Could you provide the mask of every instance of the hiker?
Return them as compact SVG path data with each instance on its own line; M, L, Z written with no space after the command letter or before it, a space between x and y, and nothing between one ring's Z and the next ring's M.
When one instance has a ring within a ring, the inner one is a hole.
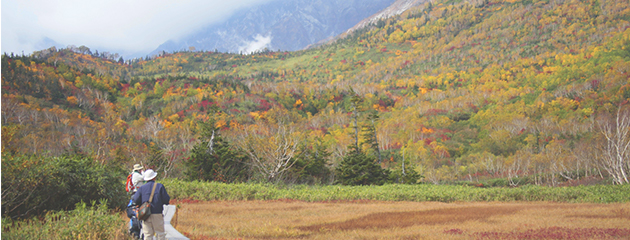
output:
M127 215L130 220L129 222L128 233L134 239L143 239L143 236L141 232L142 230L141 226L140 221L137 217L137 213L138 209L136 205L134 204L132 199L130 199L129 203L127 206Z
M143 185L144 184L144 180L142 172L144 168L143 166L139 164L135 164L133 170L132 183L134 187L133 192L135 193L139 187Z
M165 239L166 234L164 229L163 206L169 204L170 198L163 184L155 182L155 180L157 173L151 169L147 169L144 173L144 178L145 184L138 188L137 192L133 197L133 202L139 206L144 202L148 202L154 186L155 185L154 195L151 204L151 214L148 219L144 220L142 223L142 231L146 239L153 239L154 233L158 240Z
M135 164L131 173L127 176L126 187L126 191L130 193L131 193L133 199L133 196L141 185L144 184L143 179L144 181L143 176L141 171L144 169L142 165L138 164Z

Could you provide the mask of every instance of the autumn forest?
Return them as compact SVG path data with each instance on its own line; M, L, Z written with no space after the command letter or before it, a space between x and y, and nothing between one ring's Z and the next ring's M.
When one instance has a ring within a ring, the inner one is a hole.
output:
M437 184L463 182L474 184L491 179L503 179L505 187L531 184L555 186L591 181L601 181L612 184L628 184L630 176L630 2L618 0L447 0L438 0L415 7L396 17L381 20L365 28L341 36L333 42L302 51L289 52L267 49L251 54L185 51L125 60L116 54L100 53L87 47L50 48L25 55L6 54L2 56L2 120L3 198L6 169L19 173L19 166L37 163L33 156L44 159L81 155L100 165L127 171L137 162L159 171L160 177L202 181L364 185L391 183L424 183ZM5 166L5 159L22 159L18 162Z

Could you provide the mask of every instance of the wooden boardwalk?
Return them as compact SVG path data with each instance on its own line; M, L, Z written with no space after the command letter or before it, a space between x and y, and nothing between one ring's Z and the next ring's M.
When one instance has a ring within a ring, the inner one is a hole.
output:
M176 230L170 223L176 212L176 206L174 205L165 205L164 208L163 212L164 218L164 226L166 234L166 239L173 240L189 240L189 238L188 238Z

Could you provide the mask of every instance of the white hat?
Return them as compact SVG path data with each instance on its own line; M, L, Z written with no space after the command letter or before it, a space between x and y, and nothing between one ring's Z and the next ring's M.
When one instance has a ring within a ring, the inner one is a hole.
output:
M144 181L149 181L153 179L157 176L157 173L151 169L149 169L145 171L143 175L144 177Z
M139 164L135 164L133 167L133 171L139 170L143 169L143 166Z

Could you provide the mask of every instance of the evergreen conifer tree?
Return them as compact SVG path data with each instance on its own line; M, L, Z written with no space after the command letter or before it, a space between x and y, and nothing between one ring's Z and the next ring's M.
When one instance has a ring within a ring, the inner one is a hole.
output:
M201 124L201 132L199 142L192 148L190 159L184 164L186 165L185 178L189 180L215 181L226 182L239 182L246 181L248 177L248 172L245 163L247 159L245 155L231 148L228 142L223 140L219 133L219 129L215 125L215 120L211 120Z
M380 150L379 149L376 128L376 122L379 118L377 111L373 111L368 114L367 118L367 122L364 124L363 129L362 137L364 140L363 144L368 146L370 153L373 151L373 153L376 157L378 163L381 163L382 159Z
M293 175L297 183L318 184L325 184L331 173L331 171L328 167L327 160L331 154L327 151L326 147L322 144L319 138L313 145L305 145L301 147L299 156L298 156L290 174Z
M376 159L365 154L358 149L352 147L350 154L344 157L342 161L336 170L337 176L337 182L343 185L381 185L389 181L390 171L382 168L376 163Z

